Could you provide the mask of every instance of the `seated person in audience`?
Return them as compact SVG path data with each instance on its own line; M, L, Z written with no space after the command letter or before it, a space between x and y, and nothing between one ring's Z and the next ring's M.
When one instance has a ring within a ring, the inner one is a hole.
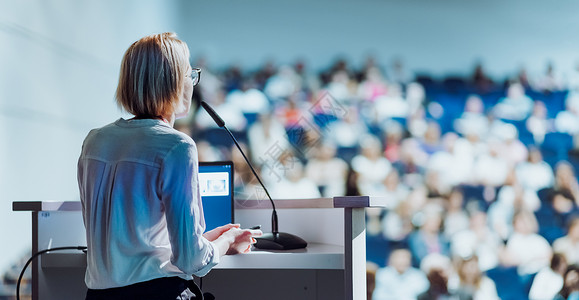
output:
M449 279L455 276L451 264L450 259L446 256L435 253L433 253L424 258L424 259L421 263L420 268L427 276L429 283L429 289L417 297L418 300L441 300L456 299L457 296L454 289L449 289Z
M536 145L540 145L543 143L545 135L553 130L553 120L547 118L547 109L543 101L535 101L534 107L531 116L527 119L526 126L527 129L533 136L534 141Z
M575 135L579 133L579 94L576 89L576 91L570 92L566 100L566 110L559 111L556 116L554 124L556 131L570 134Z
M404 201L410 192L409 188L405 184L401 183L398 171L396 169L392 169L385 178L382 185L381 189L377 190L375 195L371 196L378 196L386 198L386 205L385 203L387 209L395 209L400 202Z
M575 175L575 171L573 166L569 162L565 161L560 161L555 168L555 181L554 190L567 190L573 195L576 205L579 206L579 183Z
M537 194L535 190L527 189L521 184L518 177L518 173L514 169L510 169L508 174L504 185L502 186L497 195L497 201L503 201L511 206L516 209L517 208L523 209L531 211L536 211L540 208L541 204Z
M408 131L412 137L417 138L422 138L424 135L428 127L428 122L426 119L426 111L424 107L420 107L412 114L407 118L407 127Z
M394 163L393 165L399 172L402 176L401 181L408 186L415 186L423 183L424 166L427 160L427 156L421 151L417 140L413 138L407 138L402 141L400 152L400 160Z
M255 83L249 80L244 80L241 89L231 91L226 98L226 102L230 103L235 106L245 114L255 114L264 113L270 110L270 105L268 100L264 93L255 87L254 88Z
M399 161L401 158L401 142L403 138L404 133L404 129L401 124L393 120L388 122L386 126L384 142L385 146L384 155L389 161L393 163Z
M426 167L428 171L427 172L432 170L437 171L440 175L441 184L448 186L458 186L456 185L471 183L472 181L473 166L475 161L475 154L472 145L465 139L459 137L456 133L450 132L444 135L442 139L445 151L439 151L430 156Z
M272 193L272 198L279 199L296 199L317 198L321 197L320 192L316 184L310 179L304 176L304 169L302 164L296 157L284 159L281 163L285 165L275 170L280 172L281 178L277 183L273 185Z
M528 156L528 152L526 147L518 138L518 131L516 127L512 124L504 124L500 130L500 137L502 140L502 144L499 150L499 156L506 160L510 167L513 167L519 163L525 161Z
M313 150L313 158L308 161L306 167L306 176L315 182L324 197L330 197L345 195L345 183L348 170L348 165L343 159L336 157L336 145L327 141L318 145Z
M514 232L508 239L505 250L500 257L504 266L516 266L520 281L523 286L529 286L534 275L549 264L551 258L552 252L550 245L544 238L537 234L538 225L533 213L522 210L515 213L513 220L513 226Z
M438 200L440 203L445 194L448 194L450 191L450 186L446 185L441 181L440 174L438 171L430 170L426 170L424 183L428 191L427 197L430 199Z
M286 129L299 128L303 128L304 124L300 123L309 116L308 112L303 108L298 95L295 93L291 95L290 94L289 98L277 107L275 114L277 118L283 125Z
M441 232L442 218L442 207L437 207L437 205L430 205L425 207L419 215L423 220L419 230L412 233L409 237L408 243L414 259L414 264L417 265L421 262L423 258L430 254L435 253L445 255L449 255L449 247L448 242Z
M292 67L288 66L283 66L279 68L278 72L269 78L266 83L264 89L265 94L271 99L276 102L281 101L288 98L289 96L298 91L301 90L301 79Z
M421 108L422 108L426 97L425 90L421 84L417 82L410 82L406 87L406 100L409 106L409 114L411 115L415 113Z
M368 128L360 118L356 107L349 107L347 114L343 117L329 124L324 134L328 139L336 144L338 148L338 155L348 162L357 154L358 149L357 149L362 137L368 133Z
M376 273L376 285L372 297L373 300L389 300L416 299L418 295L426 291L429 286L426 276L422 271L411 266L411 253L406 249L396 249L390 255L387 267L379 269Z
M445 208L444 219L444 234L449 240L458 232L468 229L469 225L469 218L466 212L463 208L464 204L464 196L462 190L459 188L453 188L449 194L444 196L443 199L445 200L444 204Z
M358 94L361 99L366 101L373 102L379 97L387 94L388 90L388 86L386 81L383 76L379 68L373 66L367 69L365 73L365 80L361 82L358 88Z
M405 244L407 238L411 233L413 229L412 218L414 211L410 201L402 201L393 209L387 210L385 215L382 220L382 232L385 238L394 244ZM416 197L416 193L420 193L415 190L411 192L407 199L412 197Z
M554 241L553 246L554 251L563 254L569 264L574 264L579 265L579 217L575 217L569 221L568 230L566 235Z
M507 92L507 97L502 99L495 105L494 109L494 113L498 118L510 120L523 120L527 118L530 114L533 108L533 100L525 95L525 91L523 87L520 83L516 82L509 85Z
M506 240L512 232L513 217L516 211L523 210L534 211L540 207L540 201L538 198L537 194L532 191L526 190L517 182L516 174L512 169L508 175L505 185L501 187L494 202L489 206L488 213L490 223L492 228L500 235L502 239Z
M554 174L552 168L543 160L542 155L539 149L535 147L530 147L529 149L527 161L519 164L516 168L516 174L519 181L523 188L536 192L542 189L552 187L554 183Z
M503 246L502 240L495 232L491 230L487 224L487 214L483 211L474 211L470 217L470 224L469 229L458 232L452 237L450 249L453 257L459 257L465 259L476 255L478 258L479 267L481 271L487 271L496 267L499 263L499 254L502 250Z
M249 147L251 151L250 157L253 162L258 165L271 165L278 159L281 153L289 150L291 146L288 141L288 137L282 124L270 113L259 114L258 120L249 128L248 133Z
M480 155L476 161L473 169L474 171L473 178L476 184L479 184L487 186L500 186L504 184L507 178L509 170L509 166L507 161L499 155L502 144L499 140L493 140L488 140L488 152Z
M557 300L579 300L579 266L573 265L568 267L566 272L564 276L564 284L562 289L554 299Z
M569 109L558 112L555 118L555 128L558 132L567 133L573 135L579 134L579 112L574 109L568 108Z
M377 234L384 227L380 224L383 224L382 219L388 212L388 210L393 210L397 208L399 204L407 198L410 192L406 186L399 181L398 170L392 169L385 179L382 185L371 194L367 194L370 196L385 197L385 208L374 207L366 209L367 219L367 228L369 234L373 233Z
M465 136L468 134L476 134L479 136L485 136L488 131L490 126L488 117L485 115L485 111L484 104L480 96L476 95L469 95L466 101L464 111L460 117L454 121L454 129L459 133Z
M457 271L459 279L459 285L456 293L460 299L487 300L498 300L499 298L494 281L489 278L482 273L479 267L479 264L477 256L473 256L466 259L462 259L458 261Z
M379 188L385 178L392 168L391 163L386 158L382 156L382 146L379 139L372 135L366 135L361 141L360 147L361 149L361 154L354 157L351 163L354 170L359 174L358 185L362 194L373 194L373 191Z
M355 85L352 85L352 80L346 70L336 70L331 76L331 80L326 87L327 92L338 101L342 103L349 103L353 101L356 97L356 90L354 89Z
M440 125L435 122L428 122L428 126L420 143L420 147L422 151L428 155L429 157L435 153L443 150L442 144L440 139L441 133Z
M536 213L540 228L539 233L551 243L557 239L565 235L565 229L571 221L573 219L579 216L579 210L575 204L573 197L567 190L560 190L558 191L553 191L547 199L551 200L544 204L542 208L538 211Z
M388 94L377 97L373 107L375 111L376 117L379 122L393 118L406 118L409 113L409 105L403 97L402 92L402 87L397 84L393 84L388 87Z
M557 293L563 288L563 277L567 268L567 262L564 255L559 253L554 253L551 260L550 266L542 269L534 278L529 294L529 300L535 300L552 299L556 297Z

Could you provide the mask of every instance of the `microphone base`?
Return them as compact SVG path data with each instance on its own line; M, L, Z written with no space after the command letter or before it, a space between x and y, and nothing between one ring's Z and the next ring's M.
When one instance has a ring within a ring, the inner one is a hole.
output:
M257 241L253 246L258 249L271 250L288 250L306 248L307 246L307 242L298 236L287 233L279 232L275 234L273 233L266 233L259 237L254 237Z

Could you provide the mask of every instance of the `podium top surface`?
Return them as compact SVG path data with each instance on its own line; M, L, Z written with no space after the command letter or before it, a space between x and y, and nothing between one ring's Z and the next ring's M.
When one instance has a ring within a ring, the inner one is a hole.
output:
M82 208L80 201L14 201L12 207L13 211L80 211Z
M386 197L360 196L339 196L341 197L327 198L299 199L275 199L276 209L300 209L323 208L352 208L375 207L382 207L386 201ZM79 211L82 209L80 201L13 201L13 211ZM271 203L267 200L243 200L235 199L235 209L271 209Z

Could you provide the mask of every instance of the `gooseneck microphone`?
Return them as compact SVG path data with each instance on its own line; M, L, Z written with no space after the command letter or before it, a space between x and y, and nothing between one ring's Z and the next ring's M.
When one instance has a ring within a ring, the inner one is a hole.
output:
M278 219L275 204L266 188L236 139L229 129L225 126L225 122L223 120L205 101L200 101L201 105L212 118L219 127L225 129L239 150L256 178L266 194L271 203L273 209L272 214L272 232L263 234L261 237L256 237L257 242L253 245L258 249L279 250L287 250L304 248L307 246L307 242L299 237L288 233L278 232Z

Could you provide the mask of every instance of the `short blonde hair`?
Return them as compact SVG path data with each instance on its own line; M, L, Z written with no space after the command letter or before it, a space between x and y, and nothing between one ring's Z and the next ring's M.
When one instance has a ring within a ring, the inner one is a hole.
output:
M116 93L117 104L123 109L136 116L149 117L160 117L173 112L177 106L183 92L184 84L189 66L189 49L185 42L178 39L176 33L162 33L144 37L132 44L125 53L121 64L119 81Z

